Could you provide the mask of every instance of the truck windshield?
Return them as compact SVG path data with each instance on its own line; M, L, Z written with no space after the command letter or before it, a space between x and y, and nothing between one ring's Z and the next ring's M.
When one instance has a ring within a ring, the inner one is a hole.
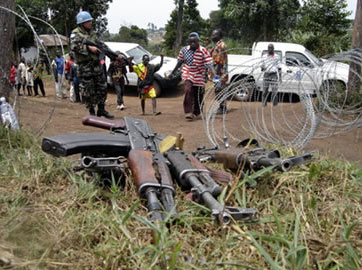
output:
M151 60L152 58L152 54L142 47L141 46L137 46L137 47L131 49L127 51L127 54L134 57L134 60L136 64L138 64L142 62L142 59L143 55L147 54L150 58Z
M319 60L316 56L313 55L313 53L306 49L305 52L305 53L316 65L320 66L324 63L323 62Z

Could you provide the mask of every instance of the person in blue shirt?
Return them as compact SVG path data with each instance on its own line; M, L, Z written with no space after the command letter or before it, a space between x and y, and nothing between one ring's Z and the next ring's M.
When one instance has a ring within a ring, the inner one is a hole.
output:
M65 60L63 56L62 57L59 51L56 52L56 57L53 62L54 69L56 70L56 96L58 99L62 99L66 98L65 78L65 74L64 70L65 66Z

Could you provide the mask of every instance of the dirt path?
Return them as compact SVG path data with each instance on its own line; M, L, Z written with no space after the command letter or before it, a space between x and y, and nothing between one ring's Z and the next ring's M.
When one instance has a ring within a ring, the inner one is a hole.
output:
M158 99L158 109L162 114L154 117L151 113L151 100L146 100L146 111L148 114L144 116L141 115L140 103L134 88L126 89L125 101L126 109L123 111L116 111L116 95L112 92L108 94L106 109L110 111L118 119L124 116L130 116L145 119L152 127L156 131L163 134L176 135L176 132L181 132L185 138L185 151L191 151L202 145L211 146L205 134L205 130L201 119L193 122L185 122L182 105L183 101L183 92L181 88ZM88 132L108 132L96 128L83 126L81 122L82 117L87 116L87 110L83 104L76 103L72 103L67 99L58 101L54 99L54 87L52 81L46 81L46 97L20 97L17 104L16 111L18 115L19 121L23 127L43 136L55 135L67 133ZM316 150L323 154L327 153L334 157L341 157L360 164L362 149L362 140L361 127L351 132L325 139L312 140L305 149L307 151ZM246 138L247 136L243 136L243 122L247 127L247 117L245 117L245 110L240 110L241 102L233 101L230 105L230 111L227 118L228 127L241 138ZM283 104L284 114L295 113L296 104ZM257 101L246 105L252 108L260 105ZM46 122L48 118L50 121Z

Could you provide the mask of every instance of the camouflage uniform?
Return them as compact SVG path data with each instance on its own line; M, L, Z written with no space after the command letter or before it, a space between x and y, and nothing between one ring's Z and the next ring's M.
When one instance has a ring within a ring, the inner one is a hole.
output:
M88 108L92 107L96 104L104 105L106 100L107 90L107 85L103 67L100 62L99 55L89 52L86 46L82 40L86 39L96 43L97 37L96 33L92 30L88 32L83 31L80 27L78 27L72 31L70 38L71 45L71 49L74 53L74 57L78 65L78 69L79 89L82 96L82 99L86 104Z

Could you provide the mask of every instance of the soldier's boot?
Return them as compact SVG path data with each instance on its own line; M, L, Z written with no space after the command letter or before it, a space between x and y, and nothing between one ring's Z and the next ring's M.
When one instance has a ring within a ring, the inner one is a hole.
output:
M89 108L89 113L91 116L95 116L95 109L93 105L92 104Z
M104 107L106 105L102 104L98 104L98 108L97 115L99 117L103 116L109 119L113 119L114 117L115 116L106 111Z

